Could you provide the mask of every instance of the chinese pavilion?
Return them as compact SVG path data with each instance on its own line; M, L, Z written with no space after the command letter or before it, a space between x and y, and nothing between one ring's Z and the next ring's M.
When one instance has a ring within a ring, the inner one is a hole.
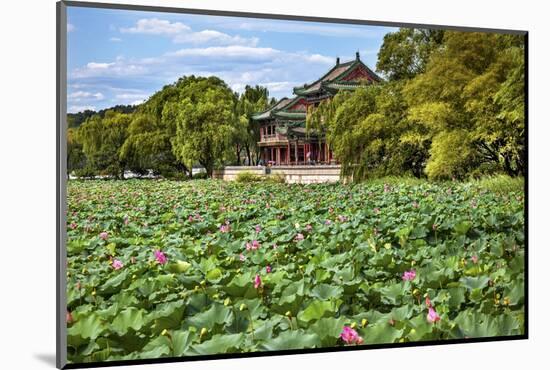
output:
M381 82L381 78L360 60L358 51L354 60L342 64L337 57L336 63L328 72L316 81L293 89L295 98L283 98L264 112L255 114L252 118L260 124L260 140L258 144L261 149L261 158L264 163L271 163L275 165L308 164L326 164L335 162L332 152L328 147L324 137L311 131L306 135L305 121L308 107L313 106L318 106L320 102L333 96L340 90L353 90L362 85Z

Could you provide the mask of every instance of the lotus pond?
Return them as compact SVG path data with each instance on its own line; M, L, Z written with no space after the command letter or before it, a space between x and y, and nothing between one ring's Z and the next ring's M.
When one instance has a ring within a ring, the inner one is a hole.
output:
M68 187L67 347L69 362L122 360L342 346L517 335L524 333L524 199L522 193L497 194L468 183L382 185L376 184L335 184L295 185L268 183L231 183L212 180L175 181L153 180L131 180L123 181L70 181Z

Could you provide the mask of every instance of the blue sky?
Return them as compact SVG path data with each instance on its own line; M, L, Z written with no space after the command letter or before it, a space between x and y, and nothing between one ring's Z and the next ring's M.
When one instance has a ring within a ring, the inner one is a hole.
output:
M193 74L203 76L215 75L223 79L233 90L241 92L246 84L267 86L271 96L278 98L292 95L292 88L315 80L333 66L338 55L343 62L354 58L356 50L360 52L361 59L374 70L383 35L396 30L388 27L347 25L310 22L149 12L68 7L68 112L77 112L86 109L98 110L120 104L138 104L167 84L173 83L181 76Z

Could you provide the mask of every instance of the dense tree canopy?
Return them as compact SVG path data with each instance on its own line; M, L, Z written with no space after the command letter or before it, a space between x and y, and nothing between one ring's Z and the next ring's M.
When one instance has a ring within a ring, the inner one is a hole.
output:
M211 176L216 162L225 162L230 156L231 139L235 133L236 127L235 110L234 112L235 99L232 92L223 81L216 77L202 78L196 78L192 76L185 81L187 85L181 92L178 101L172 103L177 112L176 117L176 133L173 150L177 158L188 166L198 162L206 169L207 175Z
M353 93L341 92L308 112L307 129L324 132L336 156L342 164L344 175L352 175L358 180L368 177L411 174L418 177L427 176L432 179L448 179L502 172L512 176L525 175L524 114L524 45L522 36L468 32L435 31L403 29L385 36L379 55L378 68L385 73L390 81L357 89Z

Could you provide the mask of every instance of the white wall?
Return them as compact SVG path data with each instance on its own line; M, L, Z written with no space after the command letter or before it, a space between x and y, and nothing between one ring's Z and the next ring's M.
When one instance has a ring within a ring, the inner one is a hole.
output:
M0 25L2 45L0 90L2 94L0 159L2 172L0 198L0 240L2 261L0 271L0 330L1 346L0 367L4 369L30 369L53 368L55 348L55 15L55 0L13 0L3 2ZM549 80L548 75L549 47L548 13L544 1L470 0L441 1L397 0L386 1L328 0L278 0L274 1L216 0L125 0L126 3L175 6L257 12L453 25L524 29L530 30L530 213L530 330L531 340L525 341L503 342L426 347L217 361L132 367L132 369L220 369L257 370L302 368L315 369L355 368L360 369L502 369L543 368L547 362L550 330L548 313L550 288L547 275L550 252L548 229L549 192L548 187L548 142L550 138L548 116Z

